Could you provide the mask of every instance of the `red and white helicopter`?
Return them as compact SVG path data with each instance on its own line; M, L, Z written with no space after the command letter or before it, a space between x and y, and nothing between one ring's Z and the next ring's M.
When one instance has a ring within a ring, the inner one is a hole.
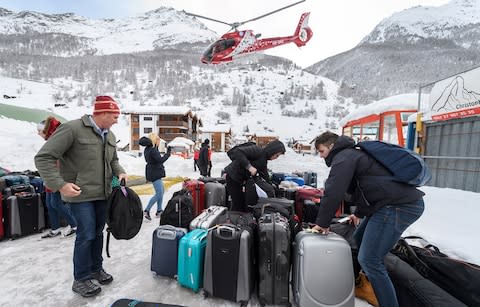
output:
M312 30L309 28L308 23L310 12L304 13L301 16L295 32L292 36L267 38L263 39L258 39L261 34L254 34L252 30L237 30L238 27L243 25L248 22L254 21L306 1L307 0L303 0L243 22L229 23L195 14L184 12L188 15L221 23L231 26L231 29L219 39L209 46L202 56L201 61L206 64L217 64L230 62L243 55L268 49L293 42L299 47L304 46L311 38L313 34ZM234 30L233 33L229 31Z

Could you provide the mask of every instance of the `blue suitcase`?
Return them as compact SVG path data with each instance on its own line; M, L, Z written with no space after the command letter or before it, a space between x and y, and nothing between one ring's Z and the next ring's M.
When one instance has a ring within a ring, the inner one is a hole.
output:
M195 229L183 236L180 242L178 256L178 276L177 276L179 284L185 287L190 288L195 292L198 292L203 285L203 275L205 252L207 241L208 230L204 229Z
M180 228L169 225L163 225L155 229L153 233L151 268L156 274L164 276L173 277L177 274L178 250L179 241L188 231L184 228Z
M298 186L302 187L301 186L305 185L305 181L304 180L302 177L294 176L285 176L284 179L284 181L290 181L295 182Z

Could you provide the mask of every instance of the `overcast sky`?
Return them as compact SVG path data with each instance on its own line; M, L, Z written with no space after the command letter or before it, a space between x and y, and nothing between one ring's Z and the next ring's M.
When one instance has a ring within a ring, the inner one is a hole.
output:
M314 34L313 38L306 46L299 48L292 44L272 49L266 53L288 58L300 65L305 67L326 58L353 48L364 37L383 19L388 17L394 13L415 6L439 6L449 2L449 0L307 0L301 4L254 22L244 25L242 29L249 29L262 34L262 38L292 35L302 12L311 12L309 24ZM269 1L247 0L234 1L230 0L57 0L0 0L0 6L14 11L30 10L48 13L59 13L72 12L89 18L113 18L133 16L163 6L167 6L231 23L250 19L298 1L299 0L283 0ZM228 26L219 23L203 20L206 26L222 35L229 30Z

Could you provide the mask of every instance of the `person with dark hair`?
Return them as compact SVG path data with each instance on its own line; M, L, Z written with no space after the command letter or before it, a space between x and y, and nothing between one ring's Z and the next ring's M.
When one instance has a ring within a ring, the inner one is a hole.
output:
M162 156L159 151L158 148L161 139L157 134L152 132L149 136L140 138L139 143L140 145L145 146L144 155L146 163L147 163L145 169L146 179L152 183L156 194L150 199L147 206L144 211L144 216L147 220L151 220L150 211L153 205L157 203L156 217L159 218L162 212L162 208L164 189L164 185L162 179L165 175L165 168L163 164L167 161L171 153L171 147L167 146L167 152Z
M59 230L60 225L59 216L63 215L69 225L64 234L64 236L69 236L75 234L77 227L77 223L70 210L69 205L63 202L59 191L53 191L47 187L45 187L46 206L50 223L51 230L47 233L41 236L42 239L55 237L61 235L60 228ZM55 117L50 116L45 120L41 121L37 126L38 133L43 139L47 141L61 124Z
M359 225L354 233L354 237L359 249L358 254L358 260L364 272L373 286L374 292L380 306L397 307L398 303L394 287L388 275L383 261L384 257L392 248L405 230L421 216L424 210L423 192L413 186L391 180L391 175L389 171L373 158L363 151L356 148L354 140L346 136L339 136L332 132L326 131L315 139L315 147L320 156L331 169L325 184L325 194L321 199L314 229L328 234L331 221L346 192L352 195L356 208L355 212L350 216L350 222Z
M92 282L92 278L102 285L110 284L113 280L113 276L104 271L102 254L103 246L103 232L106 221L107 205L107 200L112 191L112 179L114 175L125 181L129 178L119 163L116 148L116 137L110 129L118 120L121 111L114 99L108 96L97 96L94 103L93 115L85 115L78 119L63 123L47 141L35 156L35 164L46 185L52 189L60 191L63 200L70 204L71 211L77 222L77 230L73 255L74 279L72 290L82 296L87 297L94 296L101 292L101 287L96 283ZM60 167L56 167L56 162L60 160Z
M204 140L204 141L201 145L199 156L197 163L197 165L200 171L200 175L202 176L206 176L208 175L209 161L209 144L210 142L208 138Z
M231 197L232 203L230 210L237 211L247 211L247 205L245 199L244 183L252 176L258 175L269 182L269 176L267 166L268 161L277 159L281 155L285 153L285 146L280 140L274 140L266 145L263 149L252 142L238 145L226 152L232 161L230 164L225 167L226 179L226 185L227 191Z

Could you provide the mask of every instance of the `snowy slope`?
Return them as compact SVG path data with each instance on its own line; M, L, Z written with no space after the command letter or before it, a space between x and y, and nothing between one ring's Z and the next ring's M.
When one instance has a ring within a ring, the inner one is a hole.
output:
M394 40L398 37L407 37L413 41L428 38L454 40L456 35L460 29L471 28L471 32L480 33L478 26L480 22L480 0L453 0L445 5L435 7L419 6L404 10L384 19L362 42L377 43Z
M167 48L184 43L209 43L218 36L195 19L171 8L161 7L160 8L132 17L120 19L90 19L70 13L62 14L47 14L29 11L15 12L0 8L0 34L52 33L61 33L89 39L90 48L98 50L95 54L99 55L104 54L127 53L151 50L155 48Z

